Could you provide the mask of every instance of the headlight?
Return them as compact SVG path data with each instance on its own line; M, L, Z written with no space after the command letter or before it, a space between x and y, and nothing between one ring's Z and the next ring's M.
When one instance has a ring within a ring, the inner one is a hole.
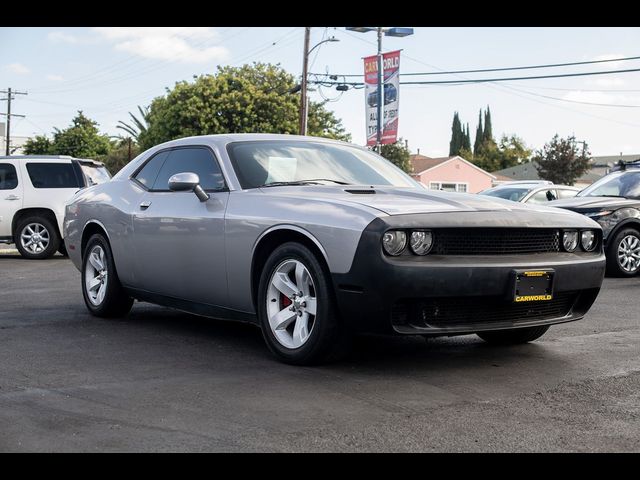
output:
M592 218L599 218L608 215L612 213L612 211L602 210L604 211L587 212L583 214L586 216Z
M578 242L578 232L575 230L568 230L563 233L563 245L564 249L568 252L573 252L577 248Z
M412 252L418 255L426 255L431 248L433 241L432 231L412 231L409 242Z
M583 249L588 252L592 251L595 249L597 242L596 233L592 230L585 230L581 232L581 244Z
M390 255L396 256L401 253L404 249L406 245L406 236L405 232L397 230L392 230L385 232L382 243L385 251Z

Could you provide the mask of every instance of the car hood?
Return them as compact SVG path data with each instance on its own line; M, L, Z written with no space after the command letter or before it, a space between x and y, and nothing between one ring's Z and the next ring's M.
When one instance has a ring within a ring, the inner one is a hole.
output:
M533 206L493 197L474 194L453 193L440 191L423 190L416 188L382 187L360 186L323 186L308 185L304 186L283 186L262 188L263 193L284 197L290 197L302 200L314 200L351 205L359 205L375 209L388 215L396 215L426 213L490 211L508 212L513 211L536 211L544 213L559 213L559 210L537 205Z
M636 206L640 205L640 201L631 199L612 197L595 197L585 196L583 197L576 197L549 202L549 206L569 209L578 211L585 210L614 209L631 206Z

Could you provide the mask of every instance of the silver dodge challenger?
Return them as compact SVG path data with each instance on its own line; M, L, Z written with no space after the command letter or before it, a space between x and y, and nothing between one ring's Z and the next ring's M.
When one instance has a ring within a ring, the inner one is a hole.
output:
M477 333L486 342L502 344L524 343L540 337L553 324L581 319L595 301L603 280L605 266L600 225L584 216L566 210L521 204L478 195L429 191L385 159L362 147L322 138L261 134L232 134L184 138L152 147L130 162L111 181L79 191L66 207L63 233L68 254L80 272L83 295L88 311L99 317L126 316L136 299L210 317L250 322L259 326L270 350L283 361L294 364L317 363L340 357L347 351L351 334L366 333L435 336Z

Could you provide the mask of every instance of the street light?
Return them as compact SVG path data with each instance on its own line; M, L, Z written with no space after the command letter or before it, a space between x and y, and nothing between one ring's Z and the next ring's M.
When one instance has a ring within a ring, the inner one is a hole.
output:
M372 31L377 31L378 45L377 57L378 62L377 103L377 120L376 147L379 153L381 150L381 146L383 122L384 77L382 47L382 35L397 37L404 37L414 34L413 28L403 27L394 27L390 28L378 27L346 27L347 30L359 33L366 33Z
M305 27L305 34L303 58L303 66L301 86L300 115L300 124L299 129L300 135L307 135L307 129L308 107L307 96L308 59L311 52L322 44L329 42L338 42L339 40L333 36L318 43L310 49L309 48L310 33L311 27Z

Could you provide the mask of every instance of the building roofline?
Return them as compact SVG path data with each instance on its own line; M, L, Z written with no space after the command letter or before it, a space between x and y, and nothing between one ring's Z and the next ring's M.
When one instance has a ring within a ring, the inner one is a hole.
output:
M415 173L415 175L421 175L426 172L439 167L456 159L458 159L479 171L487 175L493 179L498 179L491 173L486 171L470 162L459 156L456 155L438 164L428 168L420 172Z

